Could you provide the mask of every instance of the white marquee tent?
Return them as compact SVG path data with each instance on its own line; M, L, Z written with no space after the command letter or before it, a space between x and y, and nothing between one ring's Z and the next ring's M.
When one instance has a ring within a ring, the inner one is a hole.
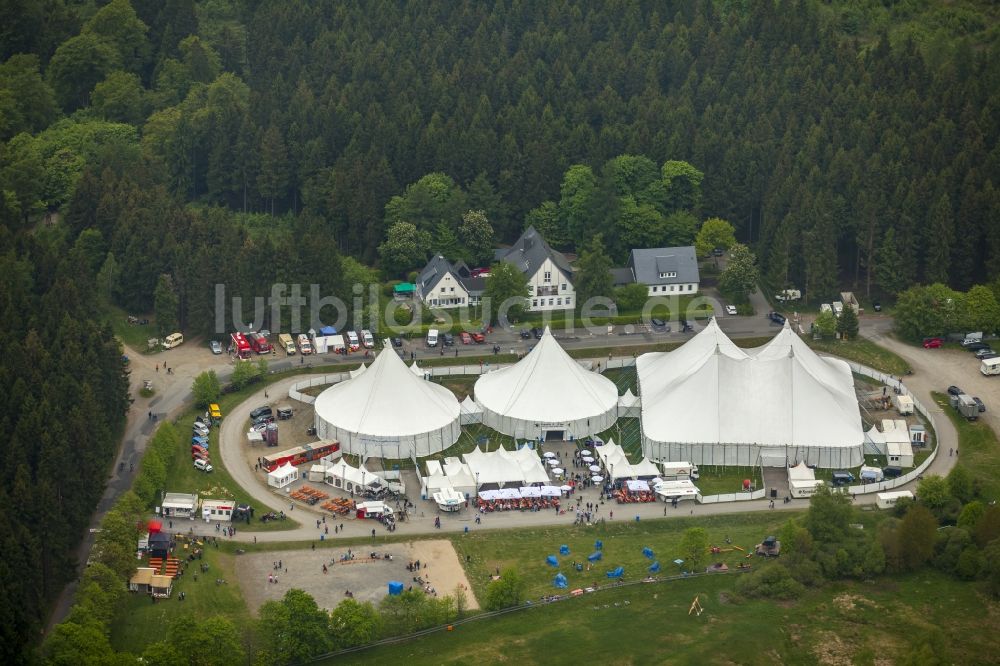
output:
M536 452L527 448L510 451L502 448L491 452L484 452L477 447L471 452L462 456L477 486L495 484L501 488L507 485L514 486L526 486L537 483L544 484L549 483L549 477Z
M610 440L607 443L594 449L607 475L611 480L648 478L652 479L660 474L659 468L645 457L637 464L630 463L622 447Z
M351 492L361 492L366 488L373 488L386 485L386 481L378 475L369 471L362 466L357 468L353 467L342 458L334 463L327 463L324 458L323 480L329 485ZM313 476L310 471L310 478Z
M809 496L815 493L818 487L824 485L824 481L816 479L814 470L808 466L805 462L801 462L797 465L788 467L788 476L789 492L791 496L800 498Z
M298 469L289 462L286 462L285 464L268 473L267 477L268 485L277 488L282 488L296 481L299 477Z
M475 385L475 399L483 411L482 422L493 429L516 438L566 439L582 437L608 429L618 418L618 393L614 383L597 373L586 370L566 353L547 329L532 351L513 366L489 372L478 379Z
M476 493L476 485L474 476L468 465L455 457L450 457L445 459L443 466L438 460L430 460L426 461L427 476L421 478L422 486L422 494L425 499L431 497L437 492L449 489L460 494L464 497L473 497Z
M460 405L454 394L443 386L423 380L411 372L391 347L386 347L366 369L352 378L326 389L315 401L317 435L322 439L339 440L344 453L387 458L422 457L441 451L455 442L460 434Z
M482 422L483 411L478 404L477 405L470 395L465 397L460 406L461 407L460 416L460 423L464 425Z
M821 467L849 468L861 465L864 436L850 368L843 360L818 356L787 326L765 346L747 350L739 349L719 328L714 319L699 333L674 352L644 354L636 360L642 404L643 451L652 460L689 460L697 464L752 465L759 461L766 466L784 467L789 460L802 460Z
M625 394L619 397L618 406L618 414L619 418L626 417L639 417L641 414L641 402L638 397L633 394L631 389L627 389Z

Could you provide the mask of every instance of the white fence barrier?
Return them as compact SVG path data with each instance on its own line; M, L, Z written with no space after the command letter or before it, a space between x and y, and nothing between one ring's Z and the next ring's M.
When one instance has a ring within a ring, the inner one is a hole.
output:
M701 504L707 504L728 502L756 500L761 499L766 497L767 491L766 487L750 492L744 492L714 495L704 496L697 494L695 499Z
M897 478L874 483L851 486L846 491L852 494L861 494L883 492L909 483L919 478L933 462L940 451L939 432L934 417L930 412L905 386L901 378L886 374L851 361L847 361L853 372L879 381L902 394L911 396L915 409L923 416L933 429L935 438L934 446L929 455L920 465L910 472Z

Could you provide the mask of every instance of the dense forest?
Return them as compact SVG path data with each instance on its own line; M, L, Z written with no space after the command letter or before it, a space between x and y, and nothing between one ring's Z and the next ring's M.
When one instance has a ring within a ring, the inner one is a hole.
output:
M0 297L9 335L0 374L8 436L0 469L2 505L23 507L1 517L6 548L0 606L6 656L37 632L48 601L71 570L71 552L102 485L126 399L118 349L102 320L106 304L148 313L159 291L172 291L184 330L205 333L214 321L213 285L224 282L229 294L266 295L272 282L320 284L323 292L349 299L348 283L377 279L367 264L394 271L379 254L390 226L402 219L441 242L461 238L466 211L483 211L499 241L511 241L531 222L567 249L599 232L617 258L632 243L681 238L705 218L723 217L758 255L768 284L798 286L813 300L825 299L842 287L891 296L918 282L942 282L959 291L1000 276L1000 148L1000 61L996 8L987 3L682 0L591 3L572 0L468 2L386 0L356 3L295 0L13 0L0 7L0 202L3 248ZM698 191L670 189L671 168L696 177Z

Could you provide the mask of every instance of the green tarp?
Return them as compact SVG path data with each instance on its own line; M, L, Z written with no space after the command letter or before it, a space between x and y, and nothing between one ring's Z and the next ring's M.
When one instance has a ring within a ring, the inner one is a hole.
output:
M399 294L411 294L415 292L415 284L411 283L401 283L394 286L394 293Z

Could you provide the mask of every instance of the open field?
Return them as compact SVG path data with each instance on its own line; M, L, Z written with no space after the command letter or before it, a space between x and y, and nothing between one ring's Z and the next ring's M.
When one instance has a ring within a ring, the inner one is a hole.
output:
M152 350L148 350L147 341L152 338L159 338L153 315L137 315L138 319L147 318L150 323L144 325L132 324L128 322L128 314L120 308L108 305L106 309L106 319L110 324L115 335L131 348L145 354L154 354L163 350L158 347Z
M154 604L146 594L131 594L111 623L110 639L115 649L140 654L149 643L164 639L167 626L171 619L182 613L191 613L197 620L217 615L224 615L238 626L245 626L250 616L236 577L236 557L232 553L232 548L215 548L207 545L204 550L204 560L196 560L190 564L186 573L175 581L171 598L158 600ZM201 563L209 564L209 570L203 574L198 571ZM186 599L182 602L177 599L180 591L186 592ZM216 584L217 579L225 580L226 584Z
M736 575L721 575L613 589L488 620L472 622L413 641L337 657L322 663L381 664L553 664L607 663L622 664L666 663L675 664L822 664L826 665L916 663L989 664L1000 651L1000 624L997 605L984 600L973 586L930 572L866 583L841 583L808 592L790 603L741 599L732 593ZM696 594L705 611L699 616L687 613Z

